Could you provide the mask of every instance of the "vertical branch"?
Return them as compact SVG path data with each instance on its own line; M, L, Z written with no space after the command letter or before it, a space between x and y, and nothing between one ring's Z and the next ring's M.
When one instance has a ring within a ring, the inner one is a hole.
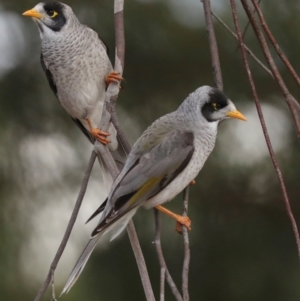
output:
M223 83L221 70L217 43L214 30L211 12L210 1L211 0L201 0L203 3L205 17L206 27L207 33L208 31L210 49L212 61L212 65L214 78L216 86L221 90L223 90Z
M121 73L122 75L124 67L125 47L124 24L123 12L124 6L124 0L115 0L114 5L115 34L116 40L115 65L115 71ZM155 299L148 273L145 261L143 255L135 229L132 219L127 226L127 231L130 241L137 263L147 301L155 301ZM120 84L109 84L106 94L106 99L104 104L100 126L101 129L107 130L112 119L113 115L117 122L117 117L115 113L115 107L119 91ZM100 154L111 174L114 179L116 178L119 172L115 163L107 147L97 141L95 144L95 148ZM123 131L122 133L122 138L129 151L130 150L130 146ZM118 134L120 137L120 130Z
M182 276L182 285L183 299L184 301L188 301L189 300L188 281L189 265L190 261L190 253L189 242L188 229L184 226L182 226L182 230L184 246L184 258ZM187 186L184 191L183 210L183 216L187 216L188 208L189 190L189 186Z
M179 291L176 286L168 270L164 257L162 250L161 244L160 233L161 226L159 212L158 210L154 208L155 220L155 241L154 241L161 269L164 268L165 270L166 279L176 300L179 301L183 301Z
M272 57L265 38L256 20L252 14L251 15L251 10L246 0L241 0L242 4L247 15L250 21L254 31L260 44L267 62L272 73L286 101L291 113L296 126L298 138L300 138L300 118L299 118L296 106L297 101L295 99L290 93L281 76Z
M275 38L271 32L265 20L261 10L259 6L259 1L258 3L254 0L252 0L252 2L257 12L262 26L269 39L273 45L277 53L286 66L289 71L294 79L300 88L300 79L296 72L285 55L282 51Z
M261 107L251 72L247 58L246 51L243 43L242 36L237 16L236 8L235 4L235 0L230 0L231 5L232 9L233 18L241 49L244 62L254 99L263 131L272 162L273 164L279 180L287 212L291 222L295 237L298 249L298 255L300 259L300 240L296 222L293 215L290 205L286 189L282 175L276 159L265 122ZM246 0L241 0L245 8L246 6Z
M161 268L160 283L160 301L165 301L165 279L166 271L164 267Z
M132 220L128 223L127 227L127 231L133 251L136 259L140 275L147 301L155 301L155 299L151 284L148 273L145 261L136 232L133 221Z
M58 263L65 248L76 220L78 215L79 210L81 206L87 187L90 176L96 157L96 153L93 151L90 158L82 183L77 199L67 227L64 235L56 254L51 264L50 269L47 276L34 301L39 301L44 294L49 285L52 280L53 284L54 272L56 269ZM53 299L55 298L54 293L54 288L53 291Z

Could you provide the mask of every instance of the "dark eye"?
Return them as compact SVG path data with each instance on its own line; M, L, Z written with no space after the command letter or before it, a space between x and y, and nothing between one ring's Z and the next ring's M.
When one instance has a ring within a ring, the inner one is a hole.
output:
M52 18L54 18L58 13L56 11L50 10L51 11L47 11L47 15L51 17Z

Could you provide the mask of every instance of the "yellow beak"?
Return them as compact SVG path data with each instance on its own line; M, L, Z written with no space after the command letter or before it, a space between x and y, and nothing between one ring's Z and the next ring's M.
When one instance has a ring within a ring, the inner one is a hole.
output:
M33 9L26 11L21 15L35 18L41 19L43 16L44 15L40 13Z
M245 121L247 121L246 117L238 111L236 110L232 111L231 111L226 114L228 117L233 118L239 119Z

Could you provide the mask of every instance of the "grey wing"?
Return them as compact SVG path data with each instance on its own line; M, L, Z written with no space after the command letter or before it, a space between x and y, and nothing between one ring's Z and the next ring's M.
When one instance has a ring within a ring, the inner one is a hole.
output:
M131 210L157 194L162 190L175 178L184 170L190 161L194 151L194 135L190 132L179 130L174 130L165 136L161 143L154 147L148 152L137 158L128 171L122 177L111 194L108 200L101 219L98 225L92 234L93 236L104 230L109 226Z

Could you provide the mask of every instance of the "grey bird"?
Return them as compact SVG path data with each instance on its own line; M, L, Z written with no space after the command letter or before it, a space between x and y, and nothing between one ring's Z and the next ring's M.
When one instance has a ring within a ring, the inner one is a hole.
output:
M202 86L188 96L176 111L161 117L150 126L136 142L128 156L123 169L112 185L106 204L100 206L88 221L103 211L103 213L97 226L93 232L92 236L71 273L62 293L68 292L78 278L101 236L110 232L111 239L115 238L125 227L140 206L151 208L169 201L178 194L197 176L214 147L217 135L218 125L222 120L231 118L247 120L241 113L237 111L234 104L218 89L207 86Z
M114 71L107 52L107 47L95 31L85 25L81 24L69 6L59 2L41 2L32 9L23 13L24 16L32 17L39 30L41 41L41 64L46 75L50 86L57 97L60 103L70 116L93 144L97 138L102 144L107 144L115 159L125 161L125 156L118 140L117 133L112 123L109 129L109 133L101 131L97 126L99 124L105 99L105 92L108 84L123 79L120 75ZM111 134L110 140L106 137Z

